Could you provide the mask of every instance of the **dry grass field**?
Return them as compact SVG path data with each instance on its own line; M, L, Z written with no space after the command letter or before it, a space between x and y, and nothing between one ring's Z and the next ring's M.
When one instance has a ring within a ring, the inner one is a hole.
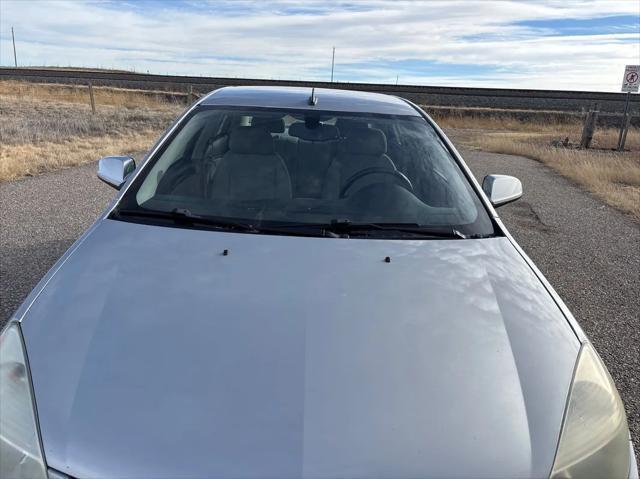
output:
M83 164L110 154L131 154L146 151L185 106L182 101L169 101L166 97L152 93L110 88L94 88L97 114L92 114L89 102L89 95L87 86L22 83L13 81L0 81L0 181L7 181L55 169Z
M466 115L447 115L439 116L435 113L434 118L442 127L455 130L458 141L470 148L476 148L492 152L524 156L541 162L574 181L607 203L640 219L640 128L630 128L627 137L625 152L614 152L618 138L618 130L613 128L597 128L590 149L585 150L574 147L580 142L582 127L581 122L557 122L551 116L547 122L524 122L510 116L483 118ZM552 146L568 138L570 147Z

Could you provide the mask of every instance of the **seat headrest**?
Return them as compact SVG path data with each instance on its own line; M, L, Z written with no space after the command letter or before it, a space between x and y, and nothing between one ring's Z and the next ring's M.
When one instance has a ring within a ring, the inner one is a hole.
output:
M315 128L307 128L304 122L300 122L291 124L288 132L290 136L296 137L303 140L310 141L326 141L338 139L339 135L337 128L335 126L327 124L320 124Z
M368 125L366 122L349 118L337 118L335 125L338 129L341 137L347 137L354 133L354 130L367 129Z
M229 150L234 153L243 154L266 155L273 154L274 150L274 144L273 139L269 133L263 128L254 126L241 126L231 131L229 142Z
M385 154L387 150L387 143L385 134L381 130L372 128L362 128L357 130L354 134L342 140L343 146L343 150L349 153L363 155L379 156Z
M283 133L285 130L285 124L283 118L279 117L258 116L254 116L251 121L251 126L258 126L264 129L268 132L272 134L277 133Z

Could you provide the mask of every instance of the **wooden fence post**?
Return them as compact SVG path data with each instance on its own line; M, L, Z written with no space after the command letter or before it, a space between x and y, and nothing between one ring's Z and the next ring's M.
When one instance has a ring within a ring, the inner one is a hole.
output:
M627 132L629 125L630 121L629 108L629 104L631 93L628 91L626 94L624 111L620 130L619 135L617 147L617 151L623 151L626 140Z
M598 113L598 104L595 104L594 110L590 110L585 119L582 134L580 145L580 148L588 149L593 138L594 133L596 125Z
M96 113L96 109L94 95L92 84L90 81L88 84L89 91L90 101L92 111L92 115Z
M617 149L617 151L624 151L625 144L628 130L630 125L631 117L631 115L627 115L625 119L624 127L622 133Z

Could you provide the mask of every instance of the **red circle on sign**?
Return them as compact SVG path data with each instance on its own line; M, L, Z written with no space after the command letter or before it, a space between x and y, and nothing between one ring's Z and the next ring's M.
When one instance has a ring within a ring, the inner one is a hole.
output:
M637 82L638 78L638 73L634 72L629 72L626 77L626 81L629 83L633 83Z

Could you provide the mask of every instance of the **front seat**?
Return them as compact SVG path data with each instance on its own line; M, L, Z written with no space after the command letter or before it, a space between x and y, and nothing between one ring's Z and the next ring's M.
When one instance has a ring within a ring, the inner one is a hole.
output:
M358 127L341 141L338 148L338 152L327 173L326 187L323 196L327 198L337 198L349 179L358 172L371 168L377 168L395 171L396 167L390 158L386 155L387 147L386 137L381 130L372 128L362 128ZM370 183L380 181L372 175L358 182L359 187L363 187Z
M292 195L291 180L283 159L275 152L273 138L265 129L255 126L248 126L235 128L231 133L229 139L229 151L222 157L212 181L209 191L212 198L235 200L289 199Z

